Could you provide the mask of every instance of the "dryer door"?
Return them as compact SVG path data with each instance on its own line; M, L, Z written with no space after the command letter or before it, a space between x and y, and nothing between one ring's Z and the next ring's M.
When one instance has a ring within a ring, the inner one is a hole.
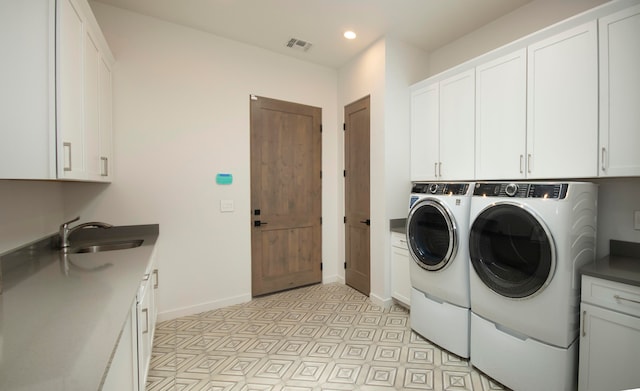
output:
M455 223L450 213L444 205L434 199L423 199L416 203L412 208L407 220L407 240L412 257L417 264L427 270L439 270L445 267L455 255L458 243Z
M469 245L471 263L478 277L491 289L501 295L512 298L523 298L536 294L549 284L555 269L555 249L552 237L546 226L530 211L521 205L506 203L497 203L484 209L473 222L470 230Z

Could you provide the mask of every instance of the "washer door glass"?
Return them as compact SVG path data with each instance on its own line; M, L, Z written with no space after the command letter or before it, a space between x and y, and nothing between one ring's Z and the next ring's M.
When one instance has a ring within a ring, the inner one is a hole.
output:
M439 270L446 266L450 260L454 257L457 247L456 230L455 226L449 213L442 204L434 200L425 199L415 204L410 213L408 218L407 231L407 238L412 257L418 265L427 270Z
M552 239L549 232L544 225L539 222L537 218L521 206L509 204L500 204L489 207L480 213L471 226L469 241L471 263L478 277L490 288L501 295L513 298L523 298L534 294L546 286L552 277L555 265L555 258Z

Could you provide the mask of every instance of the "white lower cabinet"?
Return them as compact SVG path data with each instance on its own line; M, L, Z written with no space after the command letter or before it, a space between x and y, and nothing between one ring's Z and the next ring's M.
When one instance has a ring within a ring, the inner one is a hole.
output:
M640 355L640 287L615 282L586 276L582 276L581 320L578 391L609 391L640 388L640 373L639 369Z
M158 270L152 261L146 273L137 296L137 344L138 356L137 360L139 389L141 391L145 389L147 377L152 350L155 327L157 316L157 310L155 296L155 291L158 287Z
M409 262L411 261L406 238L404 234L396 232L391 232L391 241L392 245L391 249L392 279L391 287L392 293L392 297L408 307L410 305L411 289L410 275L409 274L410 266Z
M137 303L134 302L129 313L108 371L107 376L101 389L103 391L111 391L138 390L138 369L137 360L138 355L136 335L137 335L137 310L136 312Z
M145 391L146 383L152 350L154 334L157 316L156 291L159 285L159 276L155 261L152 261L148 267L130 311L125 324L102 388L103 391Z

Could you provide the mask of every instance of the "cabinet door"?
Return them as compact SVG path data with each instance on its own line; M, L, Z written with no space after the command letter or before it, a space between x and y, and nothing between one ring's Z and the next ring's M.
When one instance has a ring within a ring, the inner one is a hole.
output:
M57 94L57 125L56 129L58 141L58 177L64 179L81 179L84 175L83 99L84 93L82 76L84 72L83 66L84 40L84 30L82 17L76 6L69 0L63 0L58 3L57 63L58 61L56 86Z
M528 51L528 105L527 142L528 178L538 178L591 177L597 175L597 168L598 128L598 69L597 26L595 21L577 27L529 46Z
M439 161L439 87L437 82L433 84L412 92L411 101L411 176L412 181L429 180L433 180L437 179L437 165Z
M600 176L640 176L640 109L640 60L640 6L636 6L599 20L600 68Z
M637 365L640 361L640 318L634 317L587 304L581 303L581 327L579 369L579 391L591 390L595 391L620 390L636 388L640 385L640 372Z
M101 57L99 67L99 130L100 138L99 142L100 146L100 172L101 180L106 181L111 181L113 171L112 160L112 74L111 69L104 57Z
M85 168L87 179L96 180L100 180L100 135L99 130L100 124L99 75L101 63L101 58L99 50L90 31L85 29L84 42L84 72L83 76L84 94L84 120L83 135L84 133Z
M103 385L101 391L123 391L128 390L137 391L139 386L138 382L137 365L136 314L136 305L134 303L128 316L117 346Z
M151 276L147 274L146 279L143 283L140 297L138 298L137 319L137 334L138 356L138 369L139 389L144 390L146 383L152 348L152 332L151 326L153 297L153 288L151 285Z
M526 146L526 49L522 49L508 55L476 67L476 150L476 179L488 180L525 178Z
M398 233L392 233L391 238L392 248L391 246L392 282L391 287L392 293L392 297L404 304L408 306L410 305L411 288L410 273L410 256L405 235Z
M475 68L440 82L440 116L439 143L440 161L438 165L439 180L467 180L474 179L475 149Z

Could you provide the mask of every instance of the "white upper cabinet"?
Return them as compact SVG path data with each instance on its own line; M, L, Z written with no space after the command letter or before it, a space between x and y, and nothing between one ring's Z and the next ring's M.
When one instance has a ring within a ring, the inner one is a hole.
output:
M599 176L640 176L640 40L640 6L636 6L599 19L600 66L600 131Z
M472 69L440 81L440 130L439 134L440 160L438 164L438 180L470 180L474 178L475 146L475 71Z
M475 162L476 178L484 180L511 179L526 179L526 49L521 49L512 53L476 67L476 127Z
M593 21L571 29L528 46L527 143L527 178L560 178L593 177L597 175L598 121L598 66L597 23Z
M413 91L411 97L411 178L414 181L425 180L437 180L437 166L439 159L439 84L435 83L423 87Z
M468 180L474 177L474 158L475 94L475 76L474 71L470 70L416 89L412 92L411 151L411 179L415 181L438 180Z
M1 86L0 100L0 179L52 179L98 181L110 181L106 168L111 163L107 161L111 156L111 69L114 59L86 0L3 0L0 5L0 20L4 32L0 38L0 47L4 53L0 75Z

